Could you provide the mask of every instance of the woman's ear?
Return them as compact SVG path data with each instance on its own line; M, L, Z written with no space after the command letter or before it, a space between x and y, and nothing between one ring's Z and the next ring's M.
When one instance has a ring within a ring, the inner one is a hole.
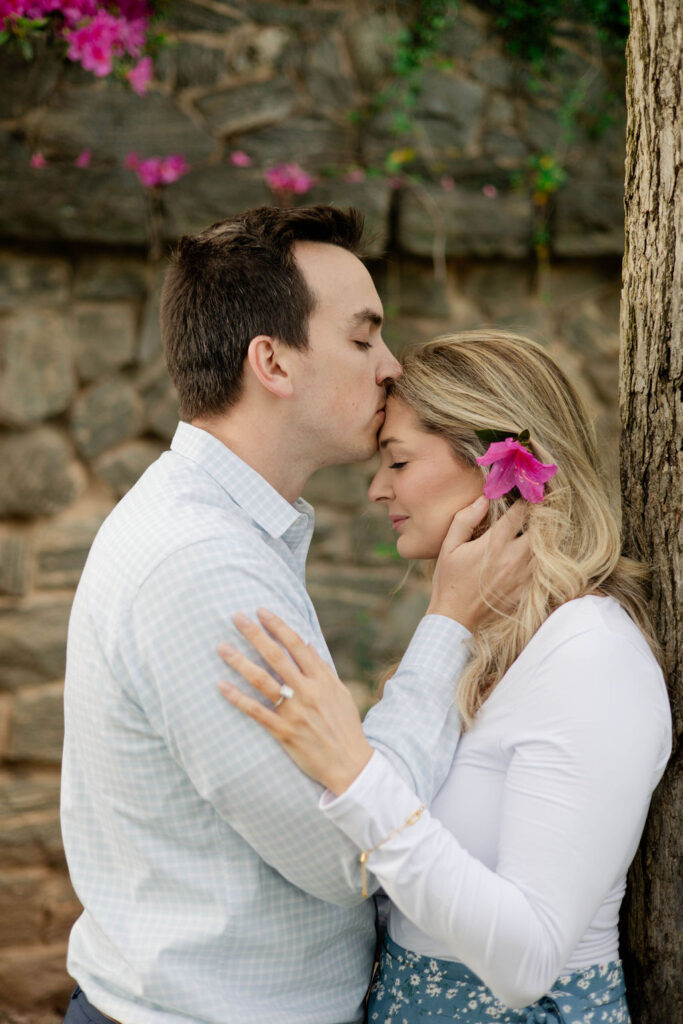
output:
M289 398L293 391L293 386L288 357L293 350L288 346L284 346L279 340L268 336L260 335L253 338L250 342L247 353L247 362L256 380L270 393L282 398Z

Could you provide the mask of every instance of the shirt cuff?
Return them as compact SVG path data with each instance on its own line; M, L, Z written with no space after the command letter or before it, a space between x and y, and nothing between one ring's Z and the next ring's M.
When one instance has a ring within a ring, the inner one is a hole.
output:
M403 781L383 755L375 751L365 767L342 795L336 796L327 789L321 796L319 806L325 816L344 832L360 849L370 849L387 838L391 832L405 824L407 820L421 805L420 799L410 787Z

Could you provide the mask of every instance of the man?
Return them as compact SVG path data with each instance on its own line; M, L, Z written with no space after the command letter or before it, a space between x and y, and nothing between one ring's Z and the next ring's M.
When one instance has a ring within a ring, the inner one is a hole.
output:
M387 383L401 369L381 338L382 306L369 274L356 255L363 224L358 213L317 207L293 211L258 209L181 240L162 295L161 322L169 369L178 391L182 418L171 447L146 473L105 522L93 546L74 602L68 642L62 830L73 883L85 910L72 930L67 967L78 983L67 1020L113 1019L130 1024L262 1022L266 1024L348 1024L359 1020L375 942L373 903L362 900L358 852L318 811L319 788L297 770L269 737L222 700L216 684L227 672L215 649L222 640L246 647L231 618L264 606L281 616L330 660L303 578L313 514L299 496L310 474L322 466L365 459L375 451ZM467 630L486 610L477 592L482 546L476 542L443 558L431 613L422 621L382 702L366 719L366 734L396 765L425 801L431 800L449 768L458 732L452 689L464 659ZM505 542L522 520L512 518L496 534L498 575L491 584L514 594L528 556L524 540ZM456 518L453 535L468 539L482 512L468 508Z

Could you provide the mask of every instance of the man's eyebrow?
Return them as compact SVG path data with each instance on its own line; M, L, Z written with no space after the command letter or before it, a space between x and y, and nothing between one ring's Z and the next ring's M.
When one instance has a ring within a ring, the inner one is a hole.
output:
M367 322L372 324L377 327L381 327L384 317L375 310L368 307L352 315L350 319L350 324L355 327L360 326Z

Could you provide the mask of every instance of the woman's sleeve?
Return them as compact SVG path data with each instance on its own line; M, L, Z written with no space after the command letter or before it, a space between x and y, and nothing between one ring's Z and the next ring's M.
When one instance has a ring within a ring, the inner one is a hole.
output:
M492 871L467 852L444 826L425 811L416 823L403 828L368 857L368 867L401 911L477 974L505 1004L520 1008L539 998L552 986L604 899L629 864L637 846L657 772L661 773L666 759L667 719L650 662L624 639L606 644L597 632L574 637L555 649L517 691L510 736L503 742L509 765L505 782L496 871ZM420 804L418 799L376 752L364 771L340 798L320 801L325 813L362 849L369 850L403 824Z

